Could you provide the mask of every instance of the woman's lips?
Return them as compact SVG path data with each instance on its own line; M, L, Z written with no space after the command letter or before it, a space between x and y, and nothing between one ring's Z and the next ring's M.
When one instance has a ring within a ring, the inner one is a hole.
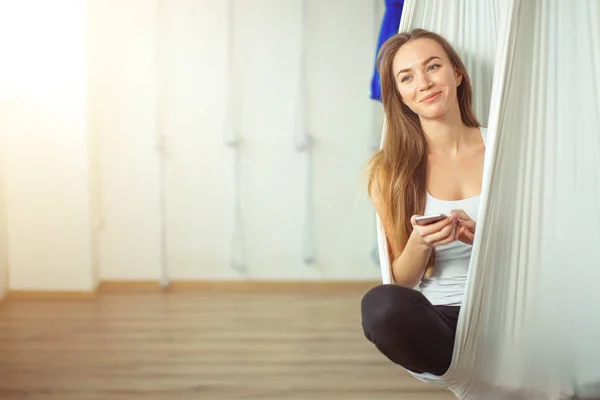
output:
M440 92L436 92L438 93L434 93L430 95L429 95L421 100L421 102L429 102L434 100L442 93Z

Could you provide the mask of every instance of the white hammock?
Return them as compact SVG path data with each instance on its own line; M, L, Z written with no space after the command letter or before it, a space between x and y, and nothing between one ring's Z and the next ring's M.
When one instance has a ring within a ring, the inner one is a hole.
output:
M476 112L483 124L488 126L487 148L480 210L465 299L459 320L452 365L444 376L416 375L419 379L451 389L460 399L560 399L576 394L580 398L600 398L600 242L600 2L595 0L406 0L399 31L424 28L441 34L454 44L464 60L473 81ZM385 236L378 218L379 252L383 283L392 283Z

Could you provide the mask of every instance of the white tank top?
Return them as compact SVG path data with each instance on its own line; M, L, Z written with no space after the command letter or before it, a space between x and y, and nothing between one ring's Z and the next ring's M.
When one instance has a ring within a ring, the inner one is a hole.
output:
M423 279L417 288L434 305L447 305L458 306L462 304L471 255L472 246L459 241L434 247L436 258L433 275ZM462 209L476 222L479 208L480 195L461 200L451 201L446 201L435 198L428 193L424 215L443 213L450 216L451 210ZM485 143L485 128L481 128L482 135Z

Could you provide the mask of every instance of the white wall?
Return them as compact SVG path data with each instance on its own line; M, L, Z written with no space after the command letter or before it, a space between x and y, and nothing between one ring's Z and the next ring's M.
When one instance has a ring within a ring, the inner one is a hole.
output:
M317 265L303 265L303 231L308 157L295 151L293 144L300 65L302 25L301 1L262 0L235 2L233 39L235 114L229 115L226 105L229 27L227 1L181 1L164 2L163 17L165 60L162 77L165 104L164 117L167 154L165 161L166 245L168 273L172 279L240 278L275 279L347 279L376 277L378 273L369 257L374 235L371 206L364 201L355 208L355 201L361 190L360 173L369 152L372 119L369 83L380 14L379 3L370 1L308 2L308 41L309 129L315 140L313 161L314 175L315 229ZM235 120L242 142L240 150L243 238L246 271L242 275L229 266L234 219L234 151L223 144L226 117Z
M4 154L3 135L0 134L0 300L4 297L7 292L8 288L8 251L7 247L8 243L6 220L6 197L4 177L5 177L4 160ZM3 125L1 121L3 121L2 114L0 114L0 132L3 132ZM5 86L5 85L0 86L0 93ZM4 99L0 96L0 103L1 105Z
M380 271L369 256L375 241L373 210L365 197L361 171L371 151L372 137L380 128L380 111L368 97L383 0L308 2L308 41L309 129L314 138L313 158L293 148L298 88L302 8L300 0L258 0L234 2L235 115L228 115L226 104L228 21L227 1L215 0L176 0L152 2L141 0L65 0L50 3L33 19L26 13L10 16L14 21L27 20L27 24L11 24L12 32L39 32L20 44L34 49L29 69L20 75L35 77L27 94L0 107L7 114L6 207L11 289L90 289L96 280L159 280L164 267L170 279L378 279ZM234 150L224 144L224 120L234 117L242 143L239 152L246 271L233 270L229 265L234 221ZM303 265L303 236L308 162L312 164L315 223L316 265ZM34 30L31 24L60 25L61 29ZM57 23L61 13L71 17ZM58 49L60 57L47 57Z
M64 0L49 2L28 0L17 2L2 2L0 12L3 16L1 36L5 37L2 43L4 88L10 88L10 93L3 98L2 117L5 202L8 262L10 266L10 288L16 290L91 290L94 285L90 238L89 187L86 119L83 0Z
M4 143L6 123L6 114L8 102L11 95L10 75L11 69L7 67L8 63L0 63L0 300L7 293L8 287L8 243L6 213L5 167L4 154ZM6 56L6 50L9 45L6 28L8 24L6 20L6 4L0 2L0 55Z
M87 0L88 62L88 98L90 103L89 126L95 145L91 152L93 158L95 198L97 202L98 222L97 254L99 265L99 278L103 280L137 280L158 279L160 275L162 249L160 239L162 224L160 210L160 155L157 151L157 18L158 14L157 3L143 0Z

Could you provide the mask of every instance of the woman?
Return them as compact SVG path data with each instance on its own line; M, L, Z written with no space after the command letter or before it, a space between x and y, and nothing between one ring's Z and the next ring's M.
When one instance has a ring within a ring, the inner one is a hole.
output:
M366 294L362 302L362 322L365 335L390 360L415 373L444 374L451 363L456 327L465 286L475 231L482 179L485 148L484 139L485 129L481 128L472 109L472 90L468 74L458 54L445 39L434 33L418 29L408 33L400 33L387 40L381 48L378 58L378 70L381 75L382 99L386 116L386 136L381 151L375 154L369 165L369 192L386 233L394 284L377 286ZM416 216L445 213L446 219L426 225L417 224Z

